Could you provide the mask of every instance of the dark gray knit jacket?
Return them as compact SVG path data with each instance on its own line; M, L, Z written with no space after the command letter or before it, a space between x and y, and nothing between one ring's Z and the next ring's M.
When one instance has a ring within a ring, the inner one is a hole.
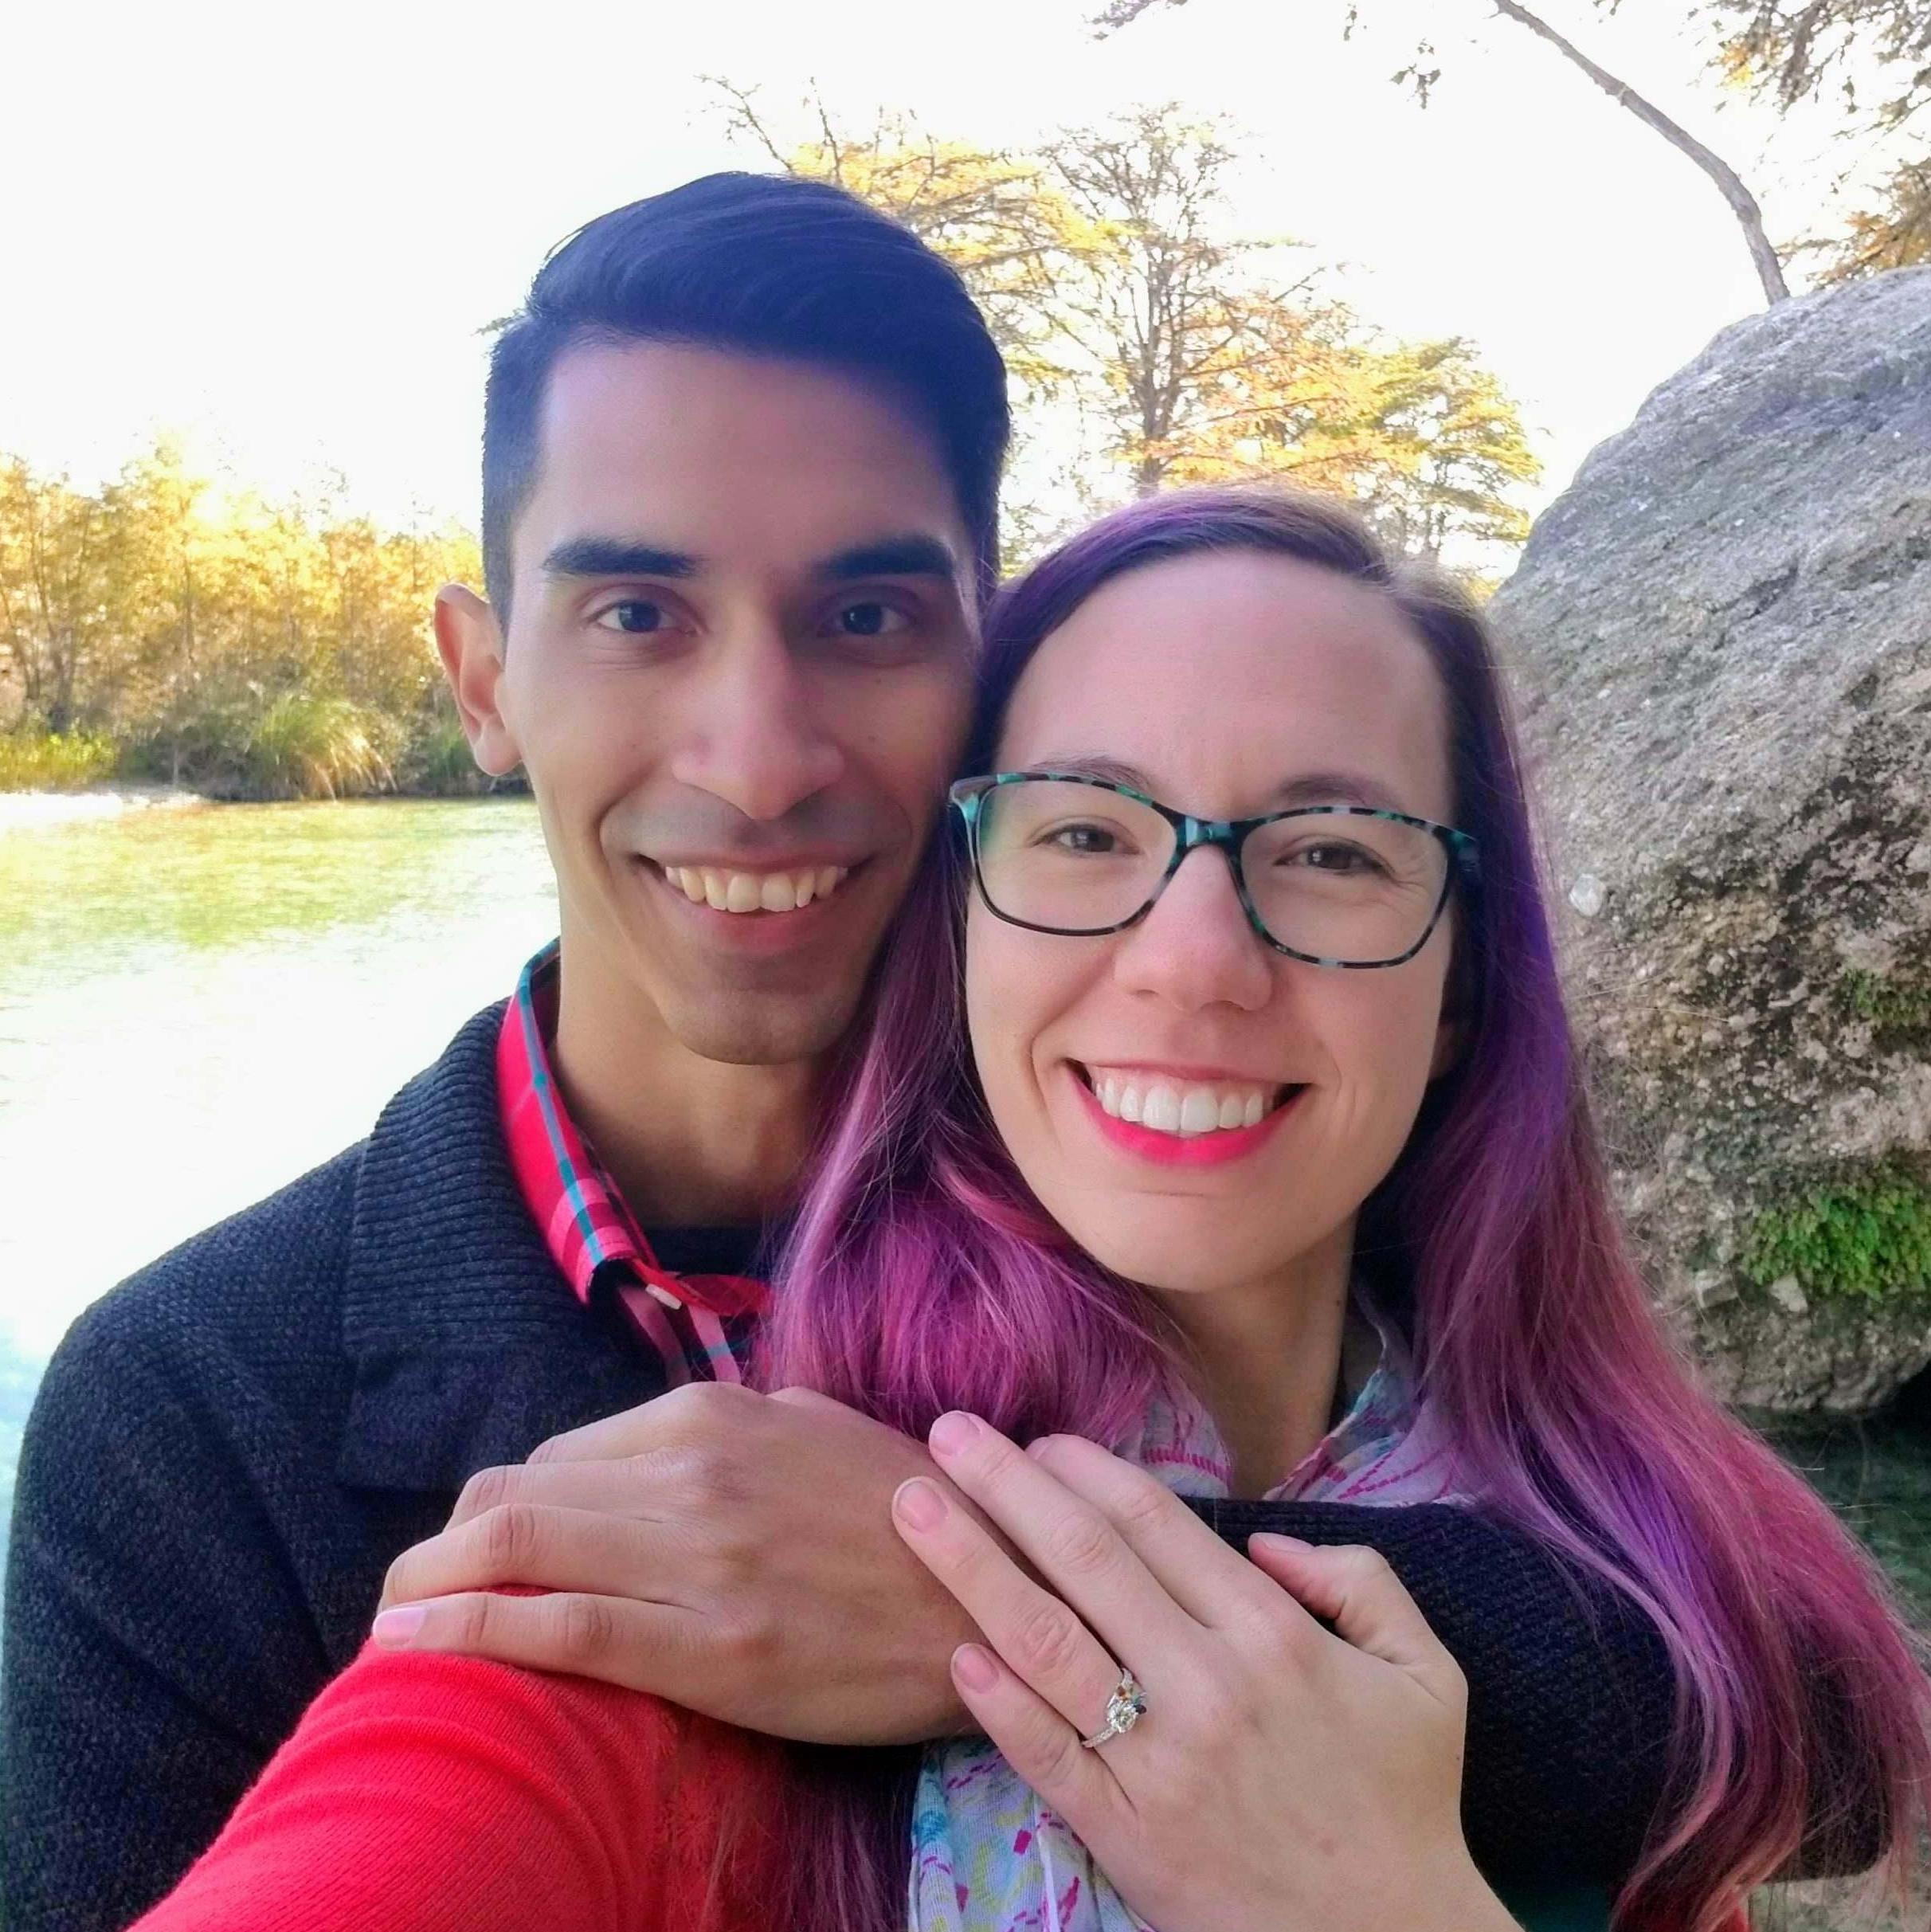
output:
M194 1238L95 1304L73 1327L46 1373L21 1460L5 1619L3 1796L7 1932L101 1932L125 1925L179 1878L325 1682L357 1652L391 1559L443 1525L463 1479L482 1466L522 1460L542 1439L660 1393L662 1377L620 1315L581 1305L563 1287L510 1172L498 1123L494 1061L500 1007L472 1020L437 1063L394 1097L368 1139L253 1209ZM1232 1541L1265 1526L1320 1542L1367 1542L1386 1552L1471 1682L1464 1810L1471 1848L1488 1871L1612 1881L1628 1871L1658 1802L1673 1683L1655 1632L1613 1597L1572 1578L1528 1541L1454 1508L1224 1504L1208 1512Z

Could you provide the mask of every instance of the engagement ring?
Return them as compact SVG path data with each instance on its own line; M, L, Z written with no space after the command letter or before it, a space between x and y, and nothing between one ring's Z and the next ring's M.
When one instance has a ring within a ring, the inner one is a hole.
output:
M1106 1707L1104 1726L1095 1733L1081 1740L1084 1747L1091 1750L1131 1730L1146 1711L1146 1695L1130 1670L1122 1668L1118 1684Z

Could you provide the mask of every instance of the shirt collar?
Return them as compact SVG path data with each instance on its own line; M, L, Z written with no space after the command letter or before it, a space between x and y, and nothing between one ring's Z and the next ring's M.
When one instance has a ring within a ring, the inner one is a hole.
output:
M560 947L554 941L527 963L498 1039L497 1073L503 1136L519 1189L559 1269L579 1299L587 1303L601 1272L613 1267L669 1310L690 1305L723 1319L755 1314L763 1307L764 1284L738 1275L677 1273L664 1267L617 1187L577 1127L554 1073L552 1056L560 983Z

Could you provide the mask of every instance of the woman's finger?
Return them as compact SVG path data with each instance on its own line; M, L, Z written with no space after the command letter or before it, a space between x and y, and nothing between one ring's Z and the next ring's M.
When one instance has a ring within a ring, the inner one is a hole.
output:
M893 1499L894 1522L910 1548L960 1603L1009 1670L1055 1713L1060 1725L1089 1735L1103 1723L1106 1707L1119 1682L1121 1666L1071 1608L1026 1575L981 1526L932 1482L915 1478L901 1486Z
M976 1504L1114 1653L1156 1670L1179 1661L1198 1644L1201 1627L1157 1581L1107 1516L979 1418L954 1411L935 1422L929 1438L932 1452L946 1474Z
M1285 1588L1309 1611L1333 1624L1337 1635L1357 1649L1403 1670L1447 1702L1466 1695L1460 1671L1396 1573L1378 1551L1356 1546L1315 1546L1262 1532L1250 1538L1249 1550L1255 1565Z
M1082 1840L1103 1839L1108 1816L1126 1806L1125 1793L1104 1758L1109 1746L1088 1750L1063 1717L1018 1678L997 1656L980 1646L968 1644L954 1652L950 1673L962 1701L984 1734L1046 1805L1064 1818Z
M1281 1591L1190 1511L1179 1496L1150 1474L1083 1437L1058 1434L1029 1443L1025 1454L1068 1489L1102 1511L1171 1597L1204 1625L1224 1629L1257 1613L1277 1616L1281 1603Z

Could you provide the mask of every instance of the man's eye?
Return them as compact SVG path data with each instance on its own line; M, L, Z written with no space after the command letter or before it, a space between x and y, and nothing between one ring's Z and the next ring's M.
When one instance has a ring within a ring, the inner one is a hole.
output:
M666 614L662 605L649 600L629 599L613 604L598 613L595 620L598 626L632 634L649 634L666 627Z
M840 635L856 637L877 637L896 633L909 628L911 621L905 613L889 604L876 600L860 600L840 608L835 620L835 628Z

